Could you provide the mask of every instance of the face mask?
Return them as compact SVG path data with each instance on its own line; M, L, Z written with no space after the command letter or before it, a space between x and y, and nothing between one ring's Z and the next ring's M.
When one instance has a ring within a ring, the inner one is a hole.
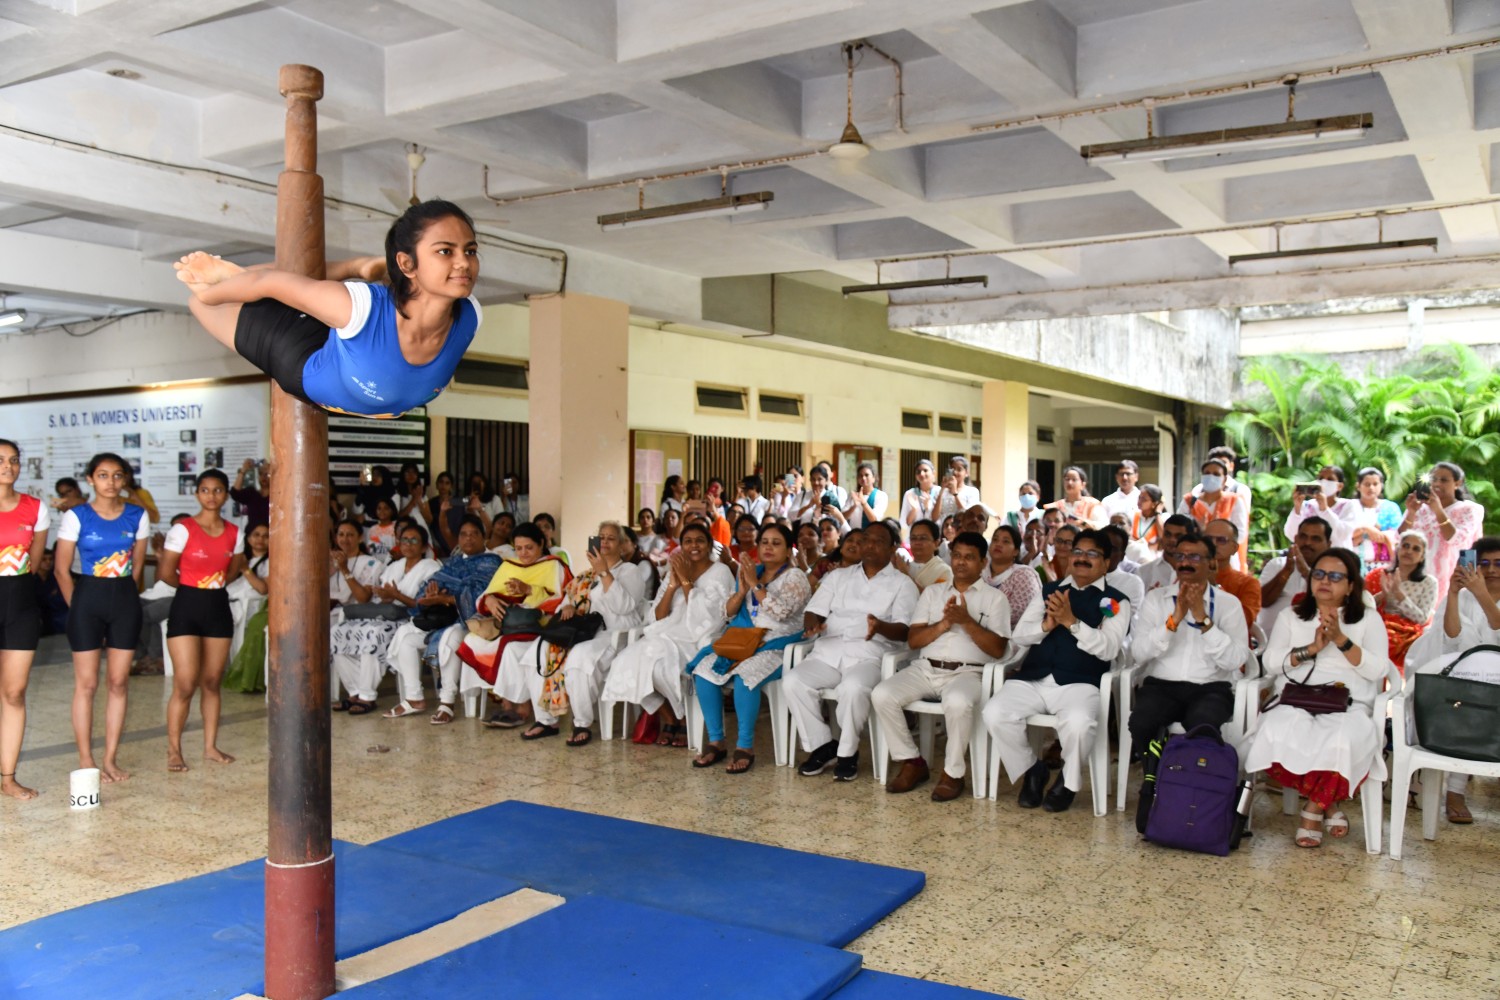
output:
M1335 480L1319 480L1320 485L1322 492L1325 497L1333 497L1339 490L1340 484Z
M1208 474L1203 474L1201 482L1203 491L1207 493L1215 493L1222 489L1224 482L1224 477L1220 475Z
M1037 504L1037 497L1032 494L1021 494L1019 498L1019 505L1021 510L1026 511L1033 510Z

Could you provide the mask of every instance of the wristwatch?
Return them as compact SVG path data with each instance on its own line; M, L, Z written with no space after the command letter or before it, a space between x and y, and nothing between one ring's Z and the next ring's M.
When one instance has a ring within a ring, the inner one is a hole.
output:
M1081 621L1076 620L1067 626L1067 629L1071 635L1076 637L1079 629L1082 625Z
M1345 641L1341 644L1337 645L1336 647L1340 652L1347 653L1355 644L1352 638L1346 636Z

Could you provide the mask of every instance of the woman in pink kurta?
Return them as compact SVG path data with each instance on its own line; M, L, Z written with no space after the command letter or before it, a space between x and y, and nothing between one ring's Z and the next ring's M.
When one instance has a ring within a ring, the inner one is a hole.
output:
M1438 462L1425 479L1431 494L1424 500L1418 497L1416 489L1406 497L1406 514L1397 531L1417 530L1427 539L1427 564L1438 585L1436 604L1442 605L1461 550L1471 547L1483 531L1484 508L1472 499L1464 487L1465 475L1461 467L1451 462Z

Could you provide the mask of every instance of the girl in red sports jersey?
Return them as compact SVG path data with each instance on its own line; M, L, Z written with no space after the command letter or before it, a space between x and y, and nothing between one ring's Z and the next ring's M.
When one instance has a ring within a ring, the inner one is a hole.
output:
M238 546L238 528L223 520L219 512L228 498L229 480L221 470L206 470L197 479L196 496L201 508L197 514L174 525L167 536L158 567L157 579L176 588L168 619L167 641L173 664L173 689L167 707L168 770L175 773L189 770L182 753L181 740L194 693L201 690L200 707L204 725L205 759L227 765L235 759L216 747L221 708L220 685L227 663L234 627L227 591Z
M35 497L20 493L14 488L20 474L21 458L18 446L10 440L0 439L0 793L21 799L34 798L38 792L16 782L17 763L24 733L26 713L25 700L30 670L40 635L41 616L37 605L33 570L45 553L50 509Z

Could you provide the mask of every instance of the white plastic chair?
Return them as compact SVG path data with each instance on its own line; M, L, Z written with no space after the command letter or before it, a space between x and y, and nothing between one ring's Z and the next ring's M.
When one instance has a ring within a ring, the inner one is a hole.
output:
M1109 750L1108 725L1114 687L1120 677L1121 671L1116 665L1099 679L1100 699L1097 730L1093 749L1086 761L1095 817L1103 817L1108 811ZM997 799L1003 769L998 742L991 739L989 754L989 799ZM1026 725L1056 729L1058 722L1057 716L1050 714L1035 714L1026 718ZM1005 682L1004 673L996 671L992 696L999 693Z
M772 740L775 763L780 766L788 764L787 751L789 744L790 714L782 695L781 678L763 682L760 689L764 694L768 705L772 726ZM705 745L705 722L695 692L690 691L686 700L688 733L690 749L700 752ZM804 652L812 646L812 642L798 642L783 648L783 676L794 667Z
M628 739L640 710L640 705L630 702L620 702L607 698L601 692L601 696L598 712L602 740L611 740L615 738L615 729L614 722L616 705L621 706L621 718L620 739ZM644 635L644 627L637 626L626 631L625 645L633 643Z
M884 784L885 776L883 745L879 742L877 721L872 711L868 721L869 739L873 758L872 773L877 780ZM905 666L915 655L913 651L908 648L882 654L881 679L892 675L898 669ZM790 706L785 706L786 747L784 764L794 766L796 762L797 732L792 720ZM836 700L836 688L819 689L820 699L826 701ZM813 643L809 641L797 644L811 650ZM837 733L837 721L831 723Z
M1421 800L1423 840L1435 840L1437 836L1440 797L1445 789L1443 771L1488 777L1500 777L1500 763L1480 761L1447 756L1407 741L1406 715L1410 707L1404 692L1391 699L1393 731L1392 780L1392 814L1390 824L1390 856L1398 861L1402 857L1407 800L1413 773L1423 770Z
M989 736L982 717L982 711L990 696L997 674L1003 671L1003 659L984 665L979 696L974 708L972 731L969 736L970 781L975 798L983 798L987 795L989 764ZM918 740L920 753L925 760L934 760L935 722L944 717L940 700L916 700L903 707L905 711L917 714L919 723ZM883 727L872 727L872 748L876 781L883 784L888 780L890 759L888 742ZM882 680L894 676L898 667L904 668L895 655L889 655L882 660ZM946 735L950 740L958 737L951 732ZM916 654L907 654L908 661Z
M1362 784L1360 793L1367 853L1375 855L1381 854L1384 782L1369 776ZM1373 701L1371 712L1371 721L1382 735L1391 699L1401 693L1403 680L1395 665L1387 660L1385 680L1389 689L1379 693ZM1290 816L1298 815L1300 796L1296 790L1284 788L1282 793L1283 813ZM1250 707L1244 743L1248 747L1258 726L1259 704L1257 699ZM1357 710L1357 706L1351 705L1349 710Z
M1244 664L1244 675L1234 682L1234 704L1231 717L1220 729L1224 740L1239 749L1246 730L1252 702L1258 707L1261 692L1270 687L1273 678L1261 676L1261 662L1255 650L1249 647ZM1119 732L1116 805L1118 811L1124 811L1130 783L1129 776L1133 739L1128 727L1128 720L1131 713L1135 680L1141 673L1141 666L1133 663L1119 672L1120 691L1117 718ZM1184 733L1184 727L1174 723L1169 728L1169 734Z

